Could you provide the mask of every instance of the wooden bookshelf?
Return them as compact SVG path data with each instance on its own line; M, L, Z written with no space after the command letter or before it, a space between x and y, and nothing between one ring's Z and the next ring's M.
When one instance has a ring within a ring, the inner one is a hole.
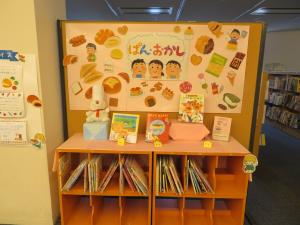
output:
M192 225L196 224L213 225L243 225L248 181L248 175L244 174L242 170L243 157L250 152L233 138L228 142L212 141L213 145L211 149L203 148L203 141L188 142L182 141L171 141L159 148L154 148L153 144L145 143L142 135L136 144L128 144L119 147L116 142L106 141L84 141L81 134L75 134L58 148L56 152L58 161L65 154L71 154L71 171L84 159L91 160L98 155L102 155L102 168L99 175L101 179L107 171L111 162L115 159L120 160L122 156L130 155L137 161L142 168L148 180L148 191L147 195L132 191L124 180L123 192L120 187L120 167L116 172L111 181L103 192L94 192L84 191L84 181L82 175L69 191L62 191L61 188L66 179L61 179L58 175L59 185L59 197L61 209L61 217L62 225L151 225ZM183 194L178 194L173 192L159 193L156 188L156 164L157 156L168 155L174 158L175 166L183 187ZM188 159L192 159L200 165L208 181L213 189L213 193L195 193L189 182L188 186L185 181L187 175L186 170Z
M153 189L152 222L153 225L194 225L198 224L213 225L243 225L247 190L248 184L248 175L243 172L242 168L244 155L249 153L247 150L232 138L229 142L212 141L214 146L210 149L203 148L203 142L173 142L160 148L154 149L153 164ZM159 193L158 189L156 168L157 160L160 155L168 155L174 158L175 166L183 186L183 194L173 193L174 192ZM188 175L186 171L187 162L187 158L191 158L198 162L208 181L213 189L213 193L195 193L190 182L187 185L185 181Z
M271 123L278 127L283 131L292 136L299 137L300 135L300 110L299 106L300 104L300 73L292 72L269 72L268 76L269 84L267 95L265 100L266 110L266 118L272 121Z
M132 191L124 179L124 187L122 192L120 180L120 165L103 192L98 191L94 192L84 191L84 187L83 174L69 191L62 191L62 185L59 178L59 195L61 210L61 225L127 225L125 224L138 225L142 224L151 225L151 207L152 185L152 153L147 145L141 140L136 144L128 144L123 147L118 146L116 142L104 141L84 141L81 134L76 134L56 149L58 160L65 154L71 154L71 170L74 170L80 161L85 158L91 160L100 154L102 158L102 169L99 174L100 180L105 176L111 162L115 159L119 161L122 156L130 155L137 161L144 171L148 181L148 191L147 195L137 192ZM58 174L60 174L59 167Z

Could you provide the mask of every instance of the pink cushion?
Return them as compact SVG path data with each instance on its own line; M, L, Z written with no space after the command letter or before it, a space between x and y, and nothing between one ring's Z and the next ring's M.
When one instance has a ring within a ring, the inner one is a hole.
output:
M171 125L169 133L170 137L174 140L201 140L207 136L210 132L206 127L204 124L198 123L187 123L179 122L176 120L172 120L171 123Z

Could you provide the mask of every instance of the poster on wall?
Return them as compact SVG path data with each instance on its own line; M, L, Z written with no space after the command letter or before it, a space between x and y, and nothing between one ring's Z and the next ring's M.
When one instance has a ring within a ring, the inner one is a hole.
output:
M64 64L66 73L69 105L70 110L89 110L89 104L92 94L92 85L96 83L103 85L110 109L114 111L135 111L178 112L180 94L203 94L205 98L204 112L209 113L241 113L246 68L249 26L236 24L226 25L215 22L211 22L207 24L179 23L155 23L85 23L65 22Z

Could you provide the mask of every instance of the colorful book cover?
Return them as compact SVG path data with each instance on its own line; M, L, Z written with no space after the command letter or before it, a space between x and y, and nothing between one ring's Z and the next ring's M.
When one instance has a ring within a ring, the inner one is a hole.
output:
M146 138L146 141L149 142L153 142L156 136L157 138L158 136L159 141L163 143L167 143L169 139L169 129L170 125L167 113L148 113L147 118Z
M112 124L111 122L110 140L116 141L120 138L125 138L126 142L131 143L136 143L137 141L138 130L139 120L139 115L131 114L127 114L113 113Z
M204 102L204 95L200 94L181 94L180 99L179 112L179 116L178 120L182 122L197 123L203 123Z

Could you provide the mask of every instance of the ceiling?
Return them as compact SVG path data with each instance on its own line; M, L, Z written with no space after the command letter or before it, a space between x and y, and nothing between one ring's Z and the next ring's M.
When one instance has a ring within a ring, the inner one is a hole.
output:
M261 7L274 8L296 8L300 10L300 0L67 0L67 19L72 20L116 20L139 21L209 21L213 20L218 21L256 22L261 21L266 23L269 31L293 30L300 29L300 14L279 14L257 15L251 15L252 12ZM171 8L170 14L150 14L132 13L124 14L123 11L129 8L146 8L148 7L156 7Z

